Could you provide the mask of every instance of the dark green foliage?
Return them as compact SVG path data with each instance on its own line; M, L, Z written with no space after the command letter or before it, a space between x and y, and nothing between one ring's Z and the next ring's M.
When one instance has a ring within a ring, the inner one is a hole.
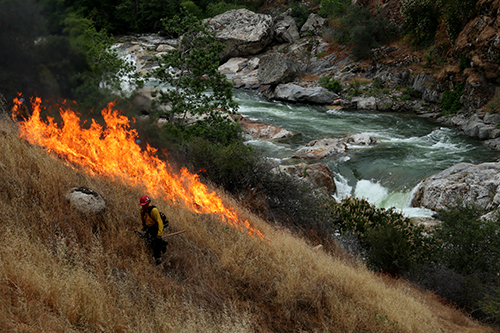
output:
M461 82L456 84L455 88L452 90L445 91L442 98L441 103L442 111L443 115L447 115L455 113L462 108L462 104L460 103L460 99L463 93L464 89L464 84L465 83Z
M380 46L387 42L396 35L396 31L393 25L387 20L379 16L373 16L371 12L368 8L362 8L358 5L349 5L346 14L340 18L340 28L335 29L333 33L333 38L339 43L352 45L351 53L356 60L366 59L370 57L372 48Z
M412 37L411 41L414 46L424 46L432 43L438 27L440 14L438 2L431 0L406 0L402 2L401 12L404 16L405 20L404 24L406 33L411 35Z
M459 34L473 15L475 11L477 0L441 0L442 4L443 13L444 19L446 26L448 35L452 43L455 41Z
M183 19L177 16L173 19L163 21L167 32L175 35L182 36L179 47L163 55L158 61L159 67L153 71L152 75L162 84L168 84L173 88L158 91L157 104L170 106L170 111L166 111L169 122L185 125L188 112L191 116L200 117L207 117L211 121L220 117L221 111L232 113L237 110L237 105L232 99L232 84L226 80L225 76L219 72L218 68L224 46L220 43L215 41L214 33L209 30L208 26L189 13L185 13Z
M421 96L421 94L416 90L412 87L408 87L403 90L403 93L401 97L402 100L410 100L414 98L420 98Z
M470 67L469 62L470 64L470 59L464 54L466 53L461 53L459 57L459 68L460 72L463 72L466 68Z
M331 91L336 93L340 93L343 89L342 83L338 80L330 77L331 76L323 76L325 77L321 77L318 81L322 86Z
M308 7L301 2L302 1L294 0L296 1L292 1L289 5L289 8L291 8L291 16L294 17L297 27L300 30L307 20L311 12Z
M220 14L224 13L229 10L245 8L245 6L231 3L227 3L223 1L218 1L220 2L213 3L209 3L206 8L206 17L213 17Z
M201 8L196 5L193 1L184 1L181 3L181 7L185 10L199 19L202 19L203 17L203 13Z
M195 137L191 140L185 141L181 148L186 161L193 171L198 172L204 179L224 188L231 193L236 193L250 186L252 172L252 168L257 164L257 156L253 151L251 147L245 145L240 142L235 142L225 145L205 139L201 137Z
M321 0L321 7L319 11L319 14L325 17L331 17L333 18L341 16L344 14L347 8L351 3L351 1L349 0Z
M430 240L423 235L423 226L416 226L407 218L391 209L383 209L377 208L363 199L347 198L338 203L332 203L332 213L341 233L352 233L358 236L362 247L365 251L370 266L376 270L381 270L396 274L407 271L423 263L425 258L430 255Z
M493 220L484 221L480 218L485 212L481 209L468 205L458 203L454 206L438 212L441 223L432 230L431 234L435 241L435 265L430 267L433 271L422 280L423 284L436 290L442 296L462 307L473 310L474 315L483 318L487 317L494 322L500 322L500 307L498 307L498 292L500 288L498 273L500 269L500 220L497 218ZM436 287L441 279L435 277L438 271L443 279L446 275L447 286Z
M500 270L500 221L496 220L487 222L480 219L480 217L485 212L477 208L470 206L458 205L450 210L444 210L439 212L441 223L431 232L438 242L439 248L438 254L441 263L447 267L461 274L468 275L478 275L495 276Z

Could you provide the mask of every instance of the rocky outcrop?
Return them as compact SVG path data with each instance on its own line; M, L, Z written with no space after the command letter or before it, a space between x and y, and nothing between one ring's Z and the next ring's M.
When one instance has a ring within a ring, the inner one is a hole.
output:
M222 55L222 60L225 61L232 57L237 57L256 54L262 51L273 39L274 35L273 24L273 20L271 16L263 14L257 14L246 9L239 9L237 10L231 10L211 18L205 20L215 33L217 40L225 44L226 48Z
M286 83L294 80L297 76L300 70L300 69L297 63L291 59L279 53L272 53L261 57L259 64L258 79L262 85L276 85L282 83Z
M365 146L372 145L376 144L380 142L380 140L368 134L364 133L358 133L360 134L355 134L343 139L346 143L353 145L358 145Z
M328 138L326 139L314 140L310 142L303 147L298 150L292 157L307 160L318 160L337 155L345 154L347 147L346 143L341 139Z
M500 1L496 0L478 0L476 8L478 14L476 18L469 22L459 35L455 43L454 52L458 55L464 53L470 60L471 67L481 72L488 81L500 83L500 65L498 62L498 56L500 53L500 34L498 33L500 29Z
M249 136L253 139L270 140L278 140L291 137L297 134L282 127L258 122L245 118L240 115L233 117L237 119L242 128L243 132Z
M97 215L101 214L106 211L107 207L105 202L101 195L95 191L87 187L82 186L80 187L76 187L71 189L65 196L71 206L79 212L86 215Z
M249 58L236 57L230 59L225 63L219 66L219 72L225 75L228 80L233 83L235 88L240 89L256 89L260 87L260 83L258 79L258 70L260 59L257 57Z
M277 86L272 94L268 94L267 98L268 97L272 99L290 102L311 103L316 104L330 104L336 99L340 97L338 95L322 87L312 87L308 86L304 87L293 83L288 83L286 84L281 84Z
M297 179L303 180L307 182L311 185L316 188L324 189L328 193L333 195L336 191L336 187L333 173L326 165L319 163L311 164L301 163L294 165L282 165L277 168L277 171L285 173Z
M500 163L485 163L477 165L466 163L460 163L443 171L429 177L422 182L417 188L411 204L415 207L423 207L434 210L446 209L448 205L454 205L458 202L490 211L496 210L500 203Z
M301 28L300 32L300 36L303 37L307 36L308 32L314 35L322 35L328 24L328 20L315 13L311 13L308 18L307 20Z
M276 17L274 21L274 28L275 40L279 43L292 43L300 39L300 37L298 29L294 19L291 15L291 9L288 10Z
M348 145L354 146L358 145L359 146L373 145L379 143L380 140L364 133L356 134L341 139L331 138L313 140L297 151L292 157L307 160L319 160L336 155L340 155L345 154L348 149Z

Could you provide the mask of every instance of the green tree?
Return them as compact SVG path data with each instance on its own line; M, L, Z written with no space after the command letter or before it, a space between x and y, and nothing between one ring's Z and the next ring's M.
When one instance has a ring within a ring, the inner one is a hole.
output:
M191 14L187 13L183 18L177 16L171 20L164 20L165 30L169 33L180 36L180 45L174 50L170 51L163 55L158 60L159 67L153 71L153 75L160 83L168 86L168 88L158 91L158 97L155 101L157 105L166 105L170 111L165 111L170 122L185 126L188 115L214 122L225 121L221 111L233 113L237 110L237 105L232 98L232 84L218 71L221 55L224 48L223 44L216 42L214 33L206 25Z
M366 252L369 265L376 270L381 270L393 273L400 273L409 271L425 261L430 254L431 240L424 235L424 228L420 225L414 225L410 220L394 210L377 208L365 200L356 198L347 198L338 203L331 203L332 216L342 234L353 234L358 237L362 247Z

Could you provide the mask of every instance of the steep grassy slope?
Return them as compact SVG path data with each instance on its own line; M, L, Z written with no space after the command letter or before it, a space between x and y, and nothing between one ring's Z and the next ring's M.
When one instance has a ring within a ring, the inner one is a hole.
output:
M341 259L341 254L327 254L285 231L276 230L250 213L237 208L239 215L247 219L264 233L266 239L253 238L221 223L218 216L196 214L181 206L172 206L158 198L153 201L168 217L171 223L168 231L187 230L184 234L171 238L169 247L170 265L160 268L151 263L148 253L133 231L138 229L138 199L146 190L91 176L17 137L16 128L5 122L0 123L0 331L11 332L317 332L492 332L490 328L480 326L457 311L440 304L432 295L420 292L405 282L376 276L363 267ZM64 194L73 186L87 186L100 193L107 201L108 211L101 217L84 217L73 210L64 199ZM223 197L228 204L238 207L230 198Z

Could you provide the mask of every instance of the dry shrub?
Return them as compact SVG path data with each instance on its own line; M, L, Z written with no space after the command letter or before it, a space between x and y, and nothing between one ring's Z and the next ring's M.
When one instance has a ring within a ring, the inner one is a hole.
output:
M246 210L238 208L239 216L264 233L266 239L254 238L223 223L225 217L197 214L156 198L152 201L170 220L169 232L184 229L186 233L169 238L168 254L171 263L162 267L155 266L140 239L132 232L139 227L137 200L146 190L126 186L118 182L88 175L58 159L6 132L0 139L0 330L31 332L296 332L424 332L451 331L431 309L424 298L413 287L388 284L360 265L349 264L320 250L314 250L310 244L286 231L278 231ZM74 185L91 187L106 199L108 210L101 218L82 216L65 203L64 194ZM477 325L461 326L463 332L480 332ZM237 207L235 201L223 195L224 202Z

